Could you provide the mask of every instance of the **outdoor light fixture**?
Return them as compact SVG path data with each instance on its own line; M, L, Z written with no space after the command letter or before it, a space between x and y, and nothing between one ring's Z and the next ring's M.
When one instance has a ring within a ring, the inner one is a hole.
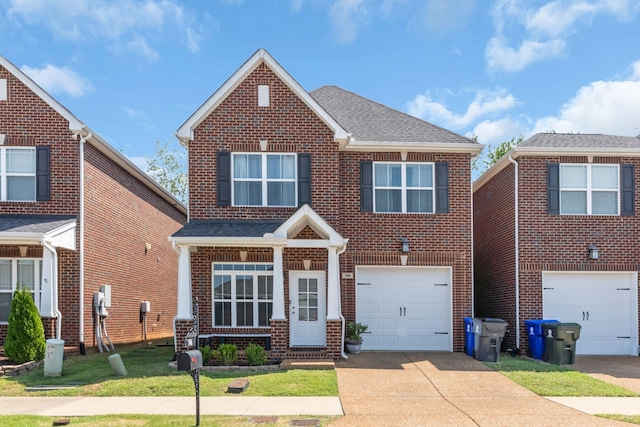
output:
M589 247L589 259L591 259L595 260L599 258L599 253L598 249L594 244L590 244Z
M402 247L401 252L406 253L410 252L409 247L409 243L408 238L404 237L402 237L401 241L402 243Z

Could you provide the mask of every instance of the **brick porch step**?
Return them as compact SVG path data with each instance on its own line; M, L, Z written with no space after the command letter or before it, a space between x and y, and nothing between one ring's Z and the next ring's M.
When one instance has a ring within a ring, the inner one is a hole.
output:
M335 369L335 363L331 360L313 359L309 360L301 359L284 359L280 364L280 369L316 369L320 370L324 369L328 370L331 369Z

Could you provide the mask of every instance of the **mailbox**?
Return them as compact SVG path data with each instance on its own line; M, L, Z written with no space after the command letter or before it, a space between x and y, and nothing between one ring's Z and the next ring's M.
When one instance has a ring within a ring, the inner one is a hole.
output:
M202 353L198 350L191 350L182 352L177 355L177 369L180 371L195 371L203 366L202 359Z

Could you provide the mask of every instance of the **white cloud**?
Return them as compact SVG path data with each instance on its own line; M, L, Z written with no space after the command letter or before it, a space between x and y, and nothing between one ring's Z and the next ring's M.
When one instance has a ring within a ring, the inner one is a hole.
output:
M193 41L197 39L192 25L195 20L195 16L186 12L182 7L170 0L150 0L142 1L120 0L9 0L8 16L15 20L22 20L27 23L41 25L47 28L57 37L74 41L91 38L126 44L139 44L137 38L146 33L161 33L168 28L186 28L193 33L187 36L188 48L193 51ZM135 50L148 58L153 59L154 55L149 53L154 49Z
M335 36L340 43L350 43L354 41L358 32L359 26L366 21L367 16L369 12L366 6L367 0L336 0L329 9L329 20Z
M540 7L527 7L532 3L513 0L497 0L492 10L495 32L488 44L485 53L488 71L504 71L511 72L520 71L533 63L562 55L566 50L568 36L580 30L584 25L588 25L600 15L612 15L620 21L630 21L640 10L640 2L636 0L559 0L549 1ZM524 35L519 35L524 29ZM517 37L522 39L513 41Z
M149 46L146 40L142 37L137 36L132 40L126 43L126 49L130 51L145 57L150 61L157 61L159 57L158 52Z
M187 46L190 51L194 53L200 50L200 46L201 34L197 31L192 28L187 28L186 32L187 42Z
M463 29L466 25L476 6L474 0L426 0L422 10L413 20L412 25L418 25L430 32L442 34Z
M143 171L148 174L149 174L148 169L148 164L146 158L142 156L127 156L127 157L132 163L138 167Z
M492 91L481 90L476 92L474 100L469 105L465 113L460 115L448 110L444 104L433 100L430 91L418 95L406 105L406 109L409 114L431 122L435 122L444 127L455 129L462 129L471 125L481 117L507 111L519 103L514 96L508 93L503 89L497 89Z
M558 117L545 117L537 120L532 133L552 131L561 132L597 133L634 136L640 134L640 117L638 113L640 109L640 81L627 80L629 81L599 81L580 88L575 97L563 105Z
M128 117L137 120L143 120L148 118L147 114L142 110L137 110L133 108L129 107L122 107L124 112L125 112Z
M494 144L509 140L515 136L521 134L522 125L520 122L512 120L511 118L504 118L494 121L484 120L475 126L472 132L467 132L465 136L469 137L478 136L478 142L482 144Z
M81 97L88 93L92 92L94 89L91 83L87 80L82 78L74 71L67 67L60 68L47 64L40 69L22 65L21 70L26 74L45 90L52 94L63 93L75 98Z

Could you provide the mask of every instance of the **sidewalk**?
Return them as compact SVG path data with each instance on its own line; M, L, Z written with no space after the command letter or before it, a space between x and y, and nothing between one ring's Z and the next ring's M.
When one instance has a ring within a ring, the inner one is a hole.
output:
M0 415L10 415L23 414L45 416L78 416L120 414L188 415L196 414L196 401L195 397L0 397ZM265 397L226 396L222 397L200 397L200 415L229 415L266 416L309 415L326 416L343 415L340 399L336 397Z

